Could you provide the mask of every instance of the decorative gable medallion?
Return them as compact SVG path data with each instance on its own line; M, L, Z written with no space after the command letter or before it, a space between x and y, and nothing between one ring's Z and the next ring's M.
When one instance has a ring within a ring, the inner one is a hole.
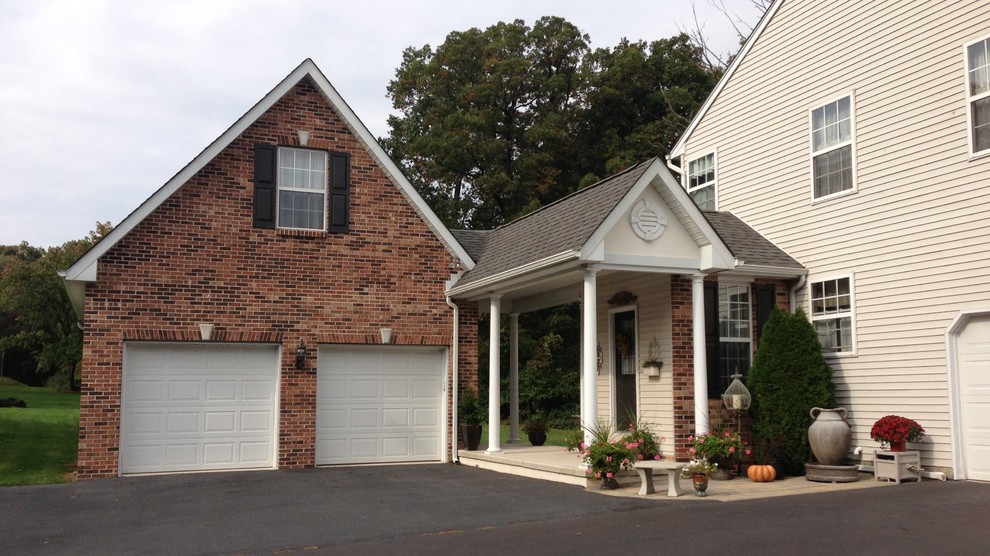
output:
M667 227L667 218L664 214L660 206L648 199L642 199L633 208L631 213L630 222L632 228L635 234L642 239L648 241L652 241L660 237Z

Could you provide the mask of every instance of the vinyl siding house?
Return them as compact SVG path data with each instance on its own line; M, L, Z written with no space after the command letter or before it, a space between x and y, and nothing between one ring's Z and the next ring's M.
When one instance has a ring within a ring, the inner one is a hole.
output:
M990 203L990 4L982 0L885 2L780 0L774 3L668 157L668 165L679 173L681 184L703 210L729 211L808 269L794 291L794 303L806 311L817 328L835 377L839 404L847 408L858 452L849 455L869 465L877 445L868 435L874 421L891 413L919 420L928 435L908 448L921 451L923 468L957 479L990 480L990 235L987 231Z

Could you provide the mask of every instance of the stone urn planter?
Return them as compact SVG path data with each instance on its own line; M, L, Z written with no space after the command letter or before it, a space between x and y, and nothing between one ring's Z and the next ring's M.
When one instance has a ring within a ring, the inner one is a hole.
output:
M809 442L813 453L818 462L825 465L834 466L841 465L851 446L852 439L851 428L846 420L847 412L846 408L826 409L816 407L811 409L810 414L814 421L809 428L808 433Z

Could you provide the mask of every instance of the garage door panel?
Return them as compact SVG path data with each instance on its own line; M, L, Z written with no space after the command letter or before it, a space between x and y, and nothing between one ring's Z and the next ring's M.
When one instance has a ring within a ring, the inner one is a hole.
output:
M317 388L317 464L371 463L417 461L437 461L442 459L441 435L442 427L443 379L446 366L445 352L439 349L401 346L367 348L348 346L324 346L319 350Z
M121 474L274 467L278 355L278 349L272 346L139 344L127 344L123 387L121 453Z
M379 400L379 381L377 380L353 379L350 384L351 399L360 400Z
M383 427L387 428L402 427L404 428L409 426L410 422L409 415L409 410L402 408L395 409L383 409Z
M399 380L383 380L382 385L383 399L388 400L408 400L409 398L410 386L409 381L405 379Z
M960 395L964 442L964 454L967 476L971 479L990 481L990 317L981 317L970 321L958 337Z

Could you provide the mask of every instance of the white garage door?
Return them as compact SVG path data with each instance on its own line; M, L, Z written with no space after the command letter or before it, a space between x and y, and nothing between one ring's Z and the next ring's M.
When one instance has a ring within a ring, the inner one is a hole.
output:
M990 481L990 317L980 317L969 321L958 338L958 346L963 433L966 468L968 479Z
M275 346L217 345L179 345L128 343L125 348L121 426L120 474L263 468L273 468L275 463L278 350Z
M349 346L324 346L319 349L317 392L317 428L316 465L393 462L436 461L442 460L443 404L443 390L446 362L445 350L435 348L413 348L402 346L359 347Z

